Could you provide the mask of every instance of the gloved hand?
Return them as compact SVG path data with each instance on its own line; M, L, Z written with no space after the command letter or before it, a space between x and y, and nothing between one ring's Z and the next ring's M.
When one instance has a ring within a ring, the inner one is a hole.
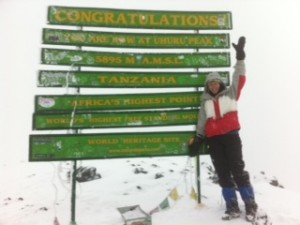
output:
M193 157L199 154L199 150L204 141L205 137L202 135L195 135L195 136L189 139L188 149L189 149L188 155L191 157Z
M239 38L238 43L239 44L236 44L232 43L233 46L236 52L236 59L239 60L243 60L245 59L245 55L244 48L246 40L245 37L243 37L243 36Z

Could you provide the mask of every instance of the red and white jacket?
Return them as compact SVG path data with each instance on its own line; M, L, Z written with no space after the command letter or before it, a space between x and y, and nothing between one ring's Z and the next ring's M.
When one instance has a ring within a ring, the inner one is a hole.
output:
M244 60L238 60L235 66L235 69L232 78L232 82L230 86L219 93L215 96L213 96L208 93L206 88L202 96L201 105L198 118L197 129L197 134L205 136L209 138L214 136L221 135L240 129L240 125L238 117L237 102L240 96L241 91L244 85L246 80L245 71L245 65Z

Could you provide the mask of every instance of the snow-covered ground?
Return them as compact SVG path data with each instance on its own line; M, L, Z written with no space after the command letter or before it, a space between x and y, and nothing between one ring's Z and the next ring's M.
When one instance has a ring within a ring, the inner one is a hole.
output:
M76 221L78 225L123 225L124 221L117 208L127 206L139 205L147 213L159 206L166 198L170 206L152 214L152 225L195 225L202 224L206 225L229 224L250 224L242 217L230 222L219 219L224 211L224 202L221 196L220 187L212 182L210 168L211 164L209 156L201 156L201 206L191 197L192 187L196 190L195 179L195 160L187 157L137 158L83 161L77 166L94 167L103 178L86 182L77 182L76 215ZM10 163L6 163L1 160L0 169L7 172L7 176L1 184L0 198L0 225L40 225L53 224L56 217L60 225L69 225L71 220L71 186L68 173L72 168L72 162L55 162L29 163L25 161ZM300 225L299 205L300 199L300 193L269 184L274 178L274 174L267 175L262 172L251 176L256 195L257 202L262 209L268 213L274 225ZM171 192L175 190L178 194L180 199L173 198ZM239 206L243 209L242 201Z

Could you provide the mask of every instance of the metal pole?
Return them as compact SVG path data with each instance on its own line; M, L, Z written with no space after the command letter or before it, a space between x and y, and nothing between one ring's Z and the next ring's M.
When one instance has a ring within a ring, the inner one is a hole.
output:
M77 160L74 160L73 163L72 183L71 203L71 221L70 225L77 225L76 220L76 176L77 164ZM79 132L78 129L75 129L74 132L76 134L80 133ZM77 90L77 96L80 92L80 90L78 87ZM80 69L81 68L77 69L80 70Z
M77 160L74 160L73 163L72 183L71 203L71 220L70 225L77 225L76 220L76 176L77 164ZM80 93L80 88L76 88L76 94L79 95ZM76 129L74 131L75 134L78 134L80 130ZM81 26L77 28L79 29L77 30L82 30L82 26ZM79 72L81 69L80 65L77 69ZM80 50L82 49L80 45L77 49ZM75 111L74 114L73 116L75 116Z
M71 203L71 221L70 225L77 225L75 218L76 220L76 176L77 164L77 160L74 160L73 163L72 184ZM79 95L80 93L80 88L77 88L76 91L77 93L75 94ZM80 130L76 129L74 131L75 134L78 134ZM80 67L78 67L79 72L80 71Z
M200 164L200 156L197 156L196 159L196 166L197 174L196 172L197 176L197 191L198 195L197 198L198 196L197 200L200 205L201 203L201 185L200 178L201 180Z
M201 182L200 178L201 180L200 174L201 176L200 169L200 155L198 156L196 156L196 177L197 191L198 195L197 198L198 204L201 204ZM195 30L195 33L198 34L199 34L199 30ZM196 71L197 72L199 72L199 68L197 66ZM196 48L196 52L199 52L199 48ZM199 91L199 88L195 87L196 91Z
M72 182L72 186L71 203L71 221L70 225L77 225L75 220L76 218L75 219L76 211L76 177L77 161L75 160L73 161L73 165Z

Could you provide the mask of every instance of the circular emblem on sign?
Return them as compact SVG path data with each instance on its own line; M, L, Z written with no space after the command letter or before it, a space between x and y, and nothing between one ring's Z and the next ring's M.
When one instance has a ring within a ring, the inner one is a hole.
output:
M55 100L52 98L39 97L38 102L39 105L44 108L50 108L55 105Z

